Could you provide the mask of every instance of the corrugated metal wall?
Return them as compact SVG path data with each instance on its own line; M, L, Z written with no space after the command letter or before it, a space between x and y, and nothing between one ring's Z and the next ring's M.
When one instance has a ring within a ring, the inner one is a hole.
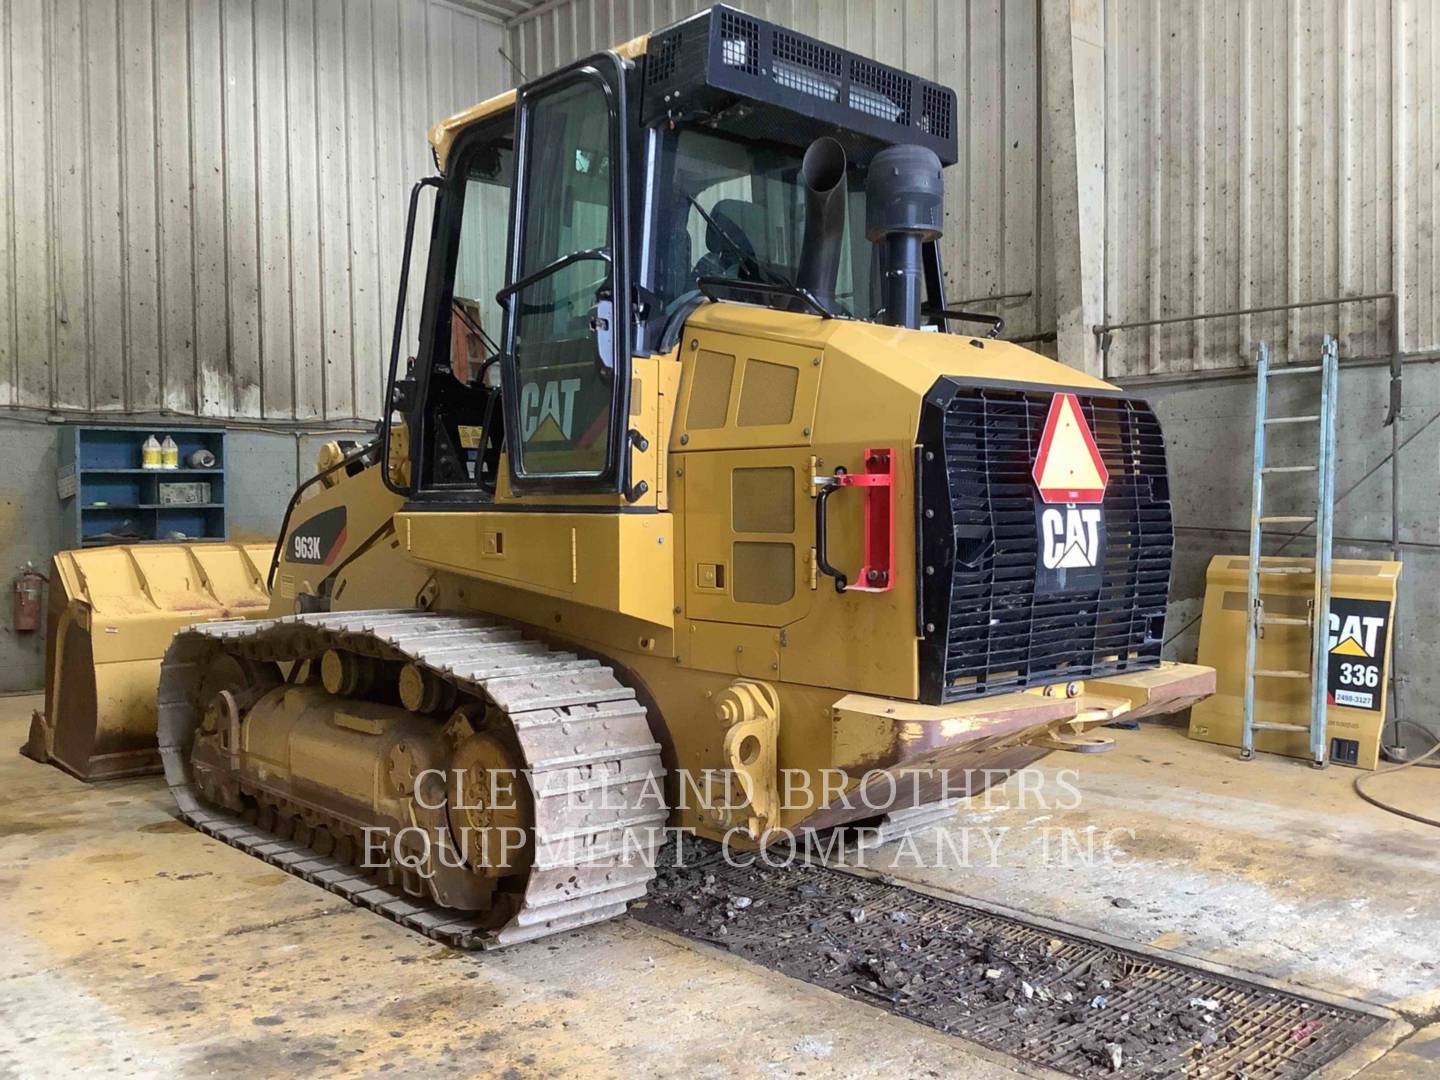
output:
M5 0L0 18L0 405L105 411L173 410L217 417L344 418L376 413L410 181L430 169L424 131L432 121L512 82L501 44L529 76L698 10L698 0L564 0L503 28L451 0ZM1405 350L1440 349L1434 230L1440 191L1440 114L1430 105L1440 88L1440 4L1427 0L1106 0L1106 316L1114 321L1400 288ZM1055 328L1042 122L1038 0L922 0L871 4L836 0L747 0L740 7L956 87L962 106L961 162L949 174L945 253L953 300L1022 293L999 307L1017 336ZM1113 376L1236 367L1254 338L1309 352L1321 330L1340 329L1346 355L1384 353L1391 315L1384 304L1118 335L1108 363Z
M215 417L338 418L378 415L382 361L388 351L408 188L432 168L424 132L434 120L510 85L500 25L443 0L5 0L0 13L0 405L105 411L172 410Z
M731 0L733 6L953 87L960 97L960 162L947 173L947 235L943 241L949 296L954 301L1022 293L1021 299L974 307L1004 314L1007 334L1021 335L1055 327L1052 287L1042 271L1041 238L1049 223L1041 218L1041 195L1038 0L914 0L910 2L860 3L847 0ZM511 24L511 55L529 79L585 55L666 25L709 5L695 0L567 0Z
M1440 89L1440 4L1424 0L1107 0L1107 167L1106 308L1109 321L1128 321L1401 289L1405 351L1431 350L1440 344L1433 232L1439 183L1434 96ZM1250 341L1265 338L1279 354L1312 355L1320 332L1340 331L1343 356L1388 354L1390 305L1381 302L1120 334L1109 357L1112 376L1234 367L1245 361Z

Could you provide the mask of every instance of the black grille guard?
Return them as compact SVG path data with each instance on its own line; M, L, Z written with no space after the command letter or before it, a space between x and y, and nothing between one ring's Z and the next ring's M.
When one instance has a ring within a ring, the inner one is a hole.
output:
M1082 394L1073 387L966 383L943 376L926 396L918 434L917 557L921 701L942 704L1024 689L1157 667L1160 660L1174 540L1163 437L1155 412L1143 401L1113 390ZM1052 400L1055 393L1074 393L1110 476L1103 498L1104 553L1096 568L1073 587L1056 589L1042 566L1038 495L1031 472Z

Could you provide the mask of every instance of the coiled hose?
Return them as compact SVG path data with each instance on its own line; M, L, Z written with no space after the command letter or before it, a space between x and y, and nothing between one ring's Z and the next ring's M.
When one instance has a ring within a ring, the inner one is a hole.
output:
M1420 764L1440 751L1440 741L1437 741L1430 749L1415 759L1383 769L1357 776L1353 783L1354 790L1359 797L1378 808L1405 818L1431 826L1440 827L1440 820L1401 808L1385 802L1365 791L1365 785L1383 776L1401 771Z

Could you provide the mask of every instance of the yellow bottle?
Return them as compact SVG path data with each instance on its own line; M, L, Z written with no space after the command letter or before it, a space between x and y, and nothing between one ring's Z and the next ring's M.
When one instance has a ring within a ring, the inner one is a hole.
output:
M161 445L161 467L165 469L179 469L179 451L178 444L168 434Z
M142 468L147 469L161 469L163 453L161 444L152 433L142 444Z

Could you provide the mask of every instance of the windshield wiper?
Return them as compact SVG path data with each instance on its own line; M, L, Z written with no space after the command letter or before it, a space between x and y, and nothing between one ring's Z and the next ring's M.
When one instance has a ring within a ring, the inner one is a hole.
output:
M704 209L694 196L686 192L685 197L700 215L710 229L714 231L738 258L743 266L747 266L757 274L772 273L759 262L758 258L753 252L747 253L725 228L721 226L711 214Z
M478 336L492 355L499 352L499 347L482 327L478 321L474 320L459 302L452 299L452 309L460 318L466 328Z
M794 297L802 301L816 314L825 319L836 317L811 291L788 281L748 281L720 276L707 275L698 279L697 286L703 295L714 303L722 299L711 290L719 288L742 291L747 290L764 293L774 293Z

